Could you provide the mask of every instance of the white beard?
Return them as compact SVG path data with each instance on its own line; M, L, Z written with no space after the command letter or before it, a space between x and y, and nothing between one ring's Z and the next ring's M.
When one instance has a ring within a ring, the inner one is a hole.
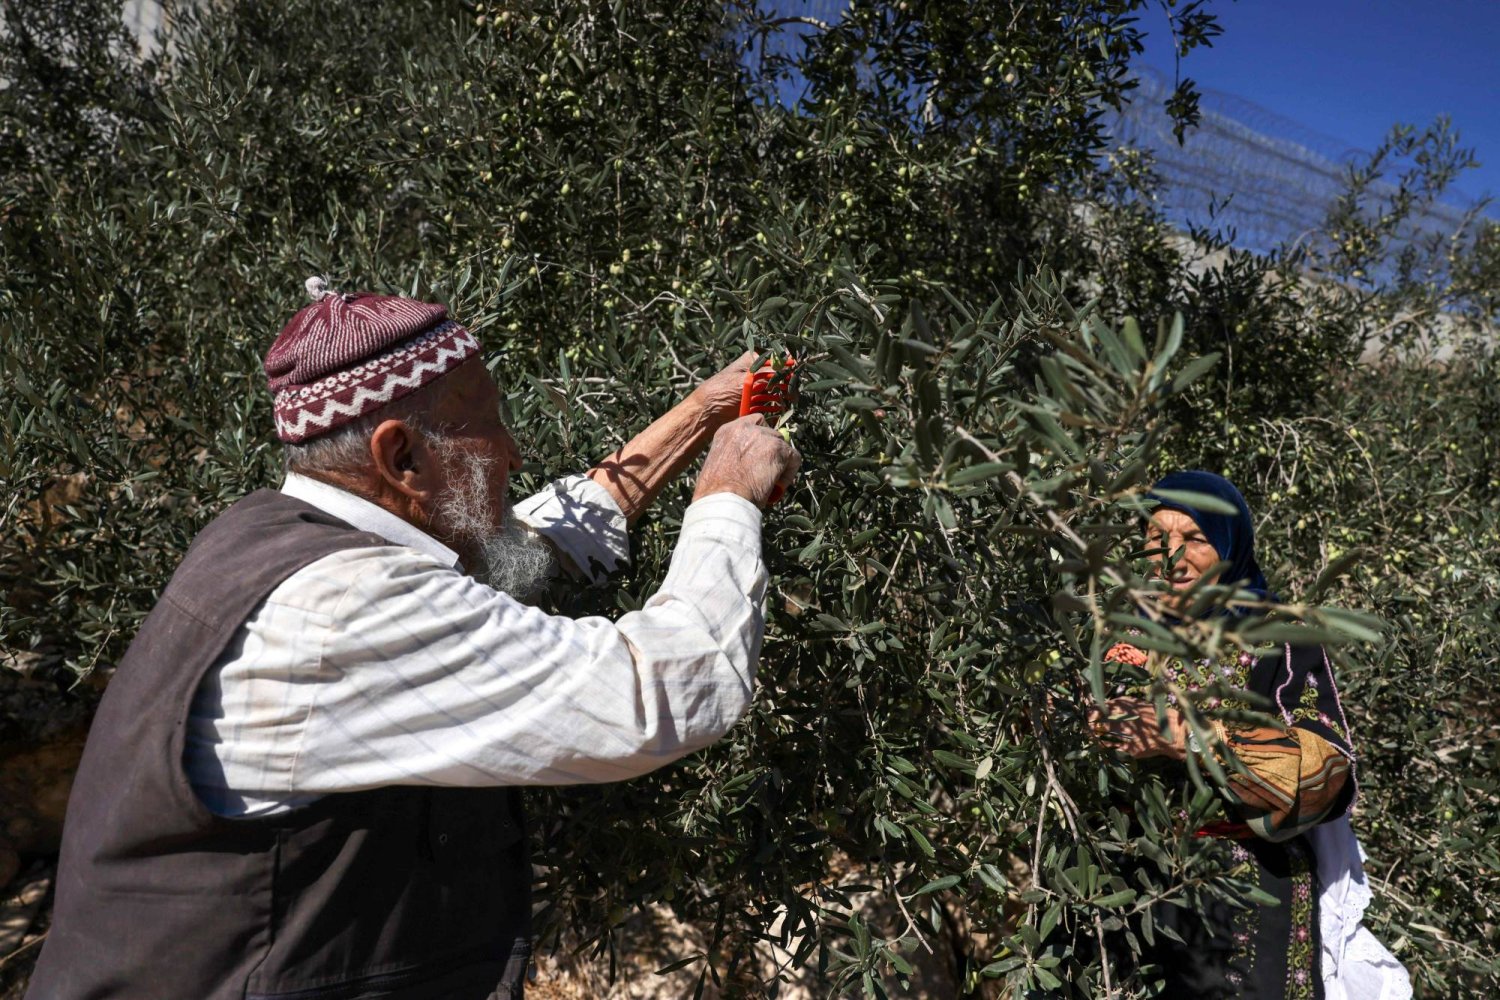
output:
M444 442L437 445L437 450L450 470L450 485L437 499L436 515L456 540L477 552L478 565L465 567L475 578L497 590L523 601L538 595L556 565L551 547L535 533L513 519L508 508L499 529L493 527L496 522L494 506L489 495L488 478L494 459L464 451Z

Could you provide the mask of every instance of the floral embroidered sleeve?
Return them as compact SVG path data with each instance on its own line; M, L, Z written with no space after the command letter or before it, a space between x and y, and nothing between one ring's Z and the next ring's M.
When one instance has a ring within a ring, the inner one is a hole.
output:
M1321 647L1285 647L1282 652L1260 659L1251 674L1249 688L1270 698L1287 727L1225 726L1226 741L1250 773L1231 775L1228 789L1249 829L1270 841L1286 841L1347 810L1354 796L1353 751L1330 665Z
M1246 825L1258 836L1271 841L1289 840L1325 820L1343 814L1354 797L1353 754L1330 666L1321 647L1288 647L1257 662L1247 654L1221 667L1226 682L1261 694L1273 703L1273 713L1282 716L1285 727L1226 724L1215 727L1249 773L1231 772L1226 792ZM1105 654L1105 659L1137 667L1147 667L1147 653L1126 643L1118 643ZM1178 676L1171 661L1164 668L1168 675Z

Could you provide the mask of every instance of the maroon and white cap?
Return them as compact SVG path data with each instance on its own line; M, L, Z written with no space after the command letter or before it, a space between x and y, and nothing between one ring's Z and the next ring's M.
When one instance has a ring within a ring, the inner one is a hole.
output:
M444 305L370 293L339 293L329 290L321 277L307 278L306 287L314 302L300 310L282 330L265 357L264 367L272 394L277 435L283 442L300 443L330 431L404 397L445 374L479 352L479 342L462 326L449 318Z

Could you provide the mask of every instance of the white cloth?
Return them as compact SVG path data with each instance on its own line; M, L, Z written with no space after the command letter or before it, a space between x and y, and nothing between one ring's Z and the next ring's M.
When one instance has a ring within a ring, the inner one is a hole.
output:
M1316 826L1309 835L1315 855L1320 885L1319 916L1322 947L1321 964L1326 1000L1411 1000L1412 990L1406 968L1362 925L1362 916L1372 897L1363 869L1363 853L1347 816Z
M557 617L518 602L461 573L453 550L373 504L327 485L292 475L283 490L393 544L340 551L302 568L273 590L200 683L188 721L184 767L204 805L223 816L258 816L283 812L326 794L397 784L472 786L547 785L615 781L637 776L711 743L730 728L749 704L762 634L767 577L760 550L761 512L740 497L720 493L688 507L666 579L644 607L617 619ZM629 554L624 518L608 493L587 478L574 476L515 506L516 512L580 567L609 568Z

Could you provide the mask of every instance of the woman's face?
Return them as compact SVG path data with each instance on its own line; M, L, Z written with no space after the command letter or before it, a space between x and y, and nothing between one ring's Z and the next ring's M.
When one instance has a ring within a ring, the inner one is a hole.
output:
M1191 516L1176 510L1160 509L1152 514L1147 530L1148 549L1152 550L1149 557L1155 565L1157 573L1175 589L1187 589L1203 579L1208 583L1214 582L1208 573L1221 559L1221 555L1202 533Z

